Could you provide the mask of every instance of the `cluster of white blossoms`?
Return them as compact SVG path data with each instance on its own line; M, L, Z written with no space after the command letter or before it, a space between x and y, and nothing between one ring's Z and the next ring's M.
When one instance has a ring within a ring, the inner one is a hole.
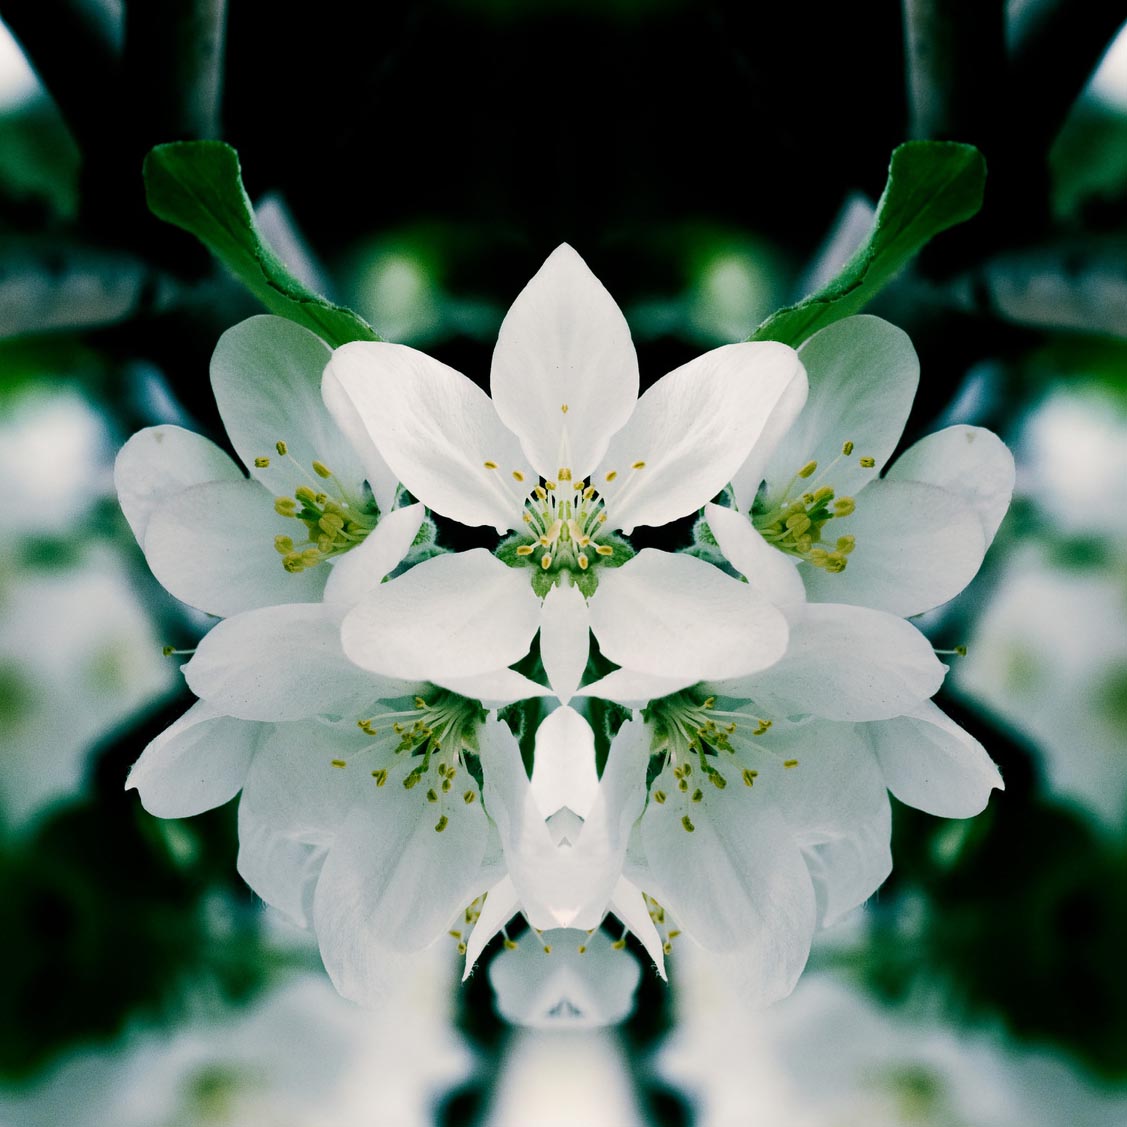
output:
M252 318L223 335L211 366L216 398L231 441L250 477L210 442L171 425L147 429L126 443L116 466L120 502L155 574L174 595L221 620L182 669L199 702L147 748L128 779L151 813L179 818L222 804L239 792L240 873L264 900L315 929L327 970L344 995L375 999L399 959L449 936L471 968L489 940L522 914L536 937L571 935L579 951L600 926L620 948L632 931L661 971L679 933L709 949L760 1002L786 994L802 970L814 930L865 901L891 870L889 796L943 817L972 816L1002 780L983 748L931 703L947 669L909 618L949 600L974 576L1011 498L1013 458L993 434L967 425L940 430L885 466L900 439L917 386L918 362L905 334L873 316L850 317L816 333L798 351L772 342L724 345L667 374L640 396L637 359L622 312L573 249L555 250L507 313L494 351L489 395L461 374L408 346L357 341L331 351L310 332L275 317ZM497 550L440 551L424 507L445 520L498 530ZM703 513L692 553L632 548L630 534ZM536 731L523 731L510 704L540 697Z

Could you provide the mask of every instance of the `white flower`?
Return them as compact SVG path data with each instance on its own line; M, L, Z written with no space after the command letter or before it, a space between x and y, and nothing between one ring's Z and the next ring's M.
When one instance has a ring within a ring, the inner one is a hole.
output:
M925 437L898 458L882 479L879 475L902 435L918 382L918 359L904 332L872 316L855 316L816 332L798 351L809 377L809 400L787 433L772 432L776 443L761 442L732 479L736 509L749 516L757 534L795 564L811 600L868 606L906 617L927 611L953 597L973 578L1009 504L1014 482L1013 456L995 434L977 427L954 426ZM713 530L722 551L734 564L740 548L719 528Z
M548 680L564 703L574 691L586 663L589 626L606 657L620 666L664 672L687 683L762 669L783 653L787 631L780 615L751 590L694 559L646 549L637 556L615 531L661 524L692 513L724 487L759 439L789 422L804 393L804 375L793 350L777 344L737 344L714 350L666 376L639 398L637 362L625 320L609 295L570 247L556 250L513 304L501 328L491 372L492 400L466 377L417 351L398 345L356 342L337 349L325 374L325 400L338 419L361 422L407 489L436 512L469 525L487 524L516 534L498 550L505 561L474 552L422 563L391 591L378 590L344 622L344 650L359 664L379 673L426 677L439 683L513 662L525 654L538 628ZM422 643L434 626L448 638L439 655ZM541 610L527 600L529 589L545 601Z
M321 399L320 382L330 351L316 335L280 317L258 316L236 325L221 337L211 361L212 386L229 437L250 478L214 443L180 427L165 425L144 429L124 444L114 470L120 504L154 574L173 595L207 613L223 616L258 607L313 600L321 596L330 568L317 564L334 560L379 532L378 518L392 510L398 483L364 433L334 423Z

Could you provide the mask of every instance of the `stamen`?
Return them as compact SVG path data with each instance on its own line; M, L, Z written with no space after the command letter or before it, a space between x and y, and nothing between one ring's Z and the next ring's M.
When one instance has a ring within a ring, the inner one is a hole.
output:
M645 461L640 460L633 463L631 467L634 470L639 470L645 467L646 463Z
M495 470L498 468L498 464L491 460L487 460L483 462L484 468L491 470Z
M258 468L267 468L270 464L270 458L265 456L264 456L254 458L254 465Z
M793 768L797 766L799 762L797 759L789 759L784 761L783 766L786 768Z
M524 474L518 470L512 470L512 478L519 483L525 480Z
M330 761L332 766L335 768L344 768L348 765L344 759L335 758Z
M850 440L848 440L843 443L842 450L842 455L849 456L852 454L854 447L854 443Z
M288 447L286 441L280 440L275 443L275 448L279 456L285 457L288 453Z
M812 460L807 463L798 471L798 475L800 478L807 479L812 476L817 469L817 462Z
M860 466L864 468L875 468L875 459L870 456L864 456L859 459Z

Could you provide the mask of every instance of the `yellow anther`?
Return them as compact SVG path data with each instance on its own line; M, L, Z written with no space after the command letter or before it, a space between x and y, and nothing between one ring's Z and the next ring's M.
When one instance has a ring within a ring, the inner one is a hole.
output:
M374 737L377 733L377 729L374 727L371 719L361 719L357 721L357 726L366 734Z
M484 468L491 470L495 470L498 468L498 464L491 460L487 460L483 462Z
M454 929L451 929L448 933L450 936L456 939L462 939L462 932Z
M464 941L460 941L457 945L456 950L459 955L465 955L468 949L466 944ZM440 827L436 826L436 830Z
M420 710L424 710L428 708L428 705L425 699L420 696L415 696L413 702L416 709Z
M961 644L954 647L955 655L966 657L969 648L964 644Z
M688 784L687 779L681 778L678 783L678 789L683 792L688 792Z
M345 760L337 758L331 759L331 765L335 768L344 768L347 764Z
M517 942L506 937L503 944L506 950L515 950L519 948Z
M333 477L333 472L323 463L315 459L312 463L312 467L317 476L326 479Z
M512 476L518 483L524 481L524 475L521 471L517 470L512 470Z
M685 831L690 833L695 831L695 826L687 813L681 820L681 824Z
M663 943L663 953L667 955L672 953L673 948L672 943L667 940Z
M870 456L864 456L859 459L860 466L864 468L875 468L875 459Z
M572 470L568 467L560 467L557 476L558 481L572 481Z
M612 471L607 472L604 479L608 482L614 481L617 476L617 471Z
M802 467L798 472L798 476L804 479L810 478L817 469L817 461L811 460Z
M836 574L844 571L847 565L847 560L844 554L835 551L828 554L823 564L824 569L831 574Z
M282 563L286 571L292 574L296 574L305 570L306 564L301 554L297 552L292 552L283 557Z
M853 497L841 497L833 502L834 516L840 518L849 516L855 511L856 505Z
M528 556L532 554L534 550L533 545L522 545L517 547L516 552L517 556Z
M624 950L626 947L626 941L624 937L617 940L612 943L612 949L618 951Z
M286 555L290 553L294 550L294 544L292 538L282 535L277 535L274 539L274 548L279 554Z
M836 542L836 550L840 553L847 555L851 553L855 548L856 540L852 535L846 535L838 538Z
M716 696L708 696L701 705L705 710L710 710L714 709L716 702Z
M714 770L709 772L708 777L709 779L717 789L725 789L726 785L726 780L724 776L717 771Z
M551 553L545 552L542 556L540 561L542 569L546 570L551 566L552 560Z
M591 500L597 491L593 485L588 485L583 491L583 497L587 500Z
M795 536L799 536L812 526L812 522L809 517L804 514L797 514L787 518L785 525Z
M769 730L772 726L774 722L769 719L764 719L760 718L758 722L758 726L752 731L752 736L758 736L763 734Z
M436 803L439 797L436 791L432 788L427 790L426 797L427 802L432 803Z
M698 787L693 793L690 800L694 803L700 803L703 799L703 793Z
M532 518L531 514L526 511L522 514L522 518L525 523L532 523Z
M757 773L749 769L744 769L742 776L744 784L749 787L753 787L756 774Z
M561 413L566 414L568 411L568 404L564 403L565 404L561 404Z
M547 493L543 487L537 484L533 491L539 500L545 500L547 497Z
M585 482L581 479L573 482L573 489L577 492L583 491L585 494L587 488L591 488L585 486Z
M275 511L280 515L286 517L292 517L295 515L297 506L294 500L288 497L279 497L275 499L274 506Z
M667 801L667 796L665 792L661 790L656 790L652 792L653 799L659 804L663 804Z
M852 454L854 447L854 442L848 440L843 443L842 450L842 455L847 456Z
M614 549L611 545L599 544L595 548L596 552L601 556L610 556L614 554Z
M833 499L835 492L830 486L822 486L812 494L810 503L817 503Z
M404 789L411 790L417 785L421 777L419 774L412 772L405 777L403 781Z
M444 831L448 824L448 817L445 815L441 815L435 826L435 831L440 833Z
M301 557L305 565L308 567L316 566L320 561L321 555L317 548L307 548L302 551Z
M325 506L328 501L328 495L323 492L319 492L314 495L314 502L320 506Z
M799 762L797 759L789 759L784 761L783 766L786 768L793 768L797 766Z
M343 530L345 522L339 515L330 512L325 514L318 522L318 526L329 535L335 537L336 534Z
M645 467L646 463L645 461L640 460L633 463L631 467L634 470L639 470Z
M298 487L295 491L295 497L300 500L312 504L317 504L318 494L308 487L303 485Z
M472 790L468 790L464 792L462 797L465 804L470 805L475 801L475 792Z
M285 441L280 440L275 443L275 448L279 456L286 456L288 453L288 447Z
M451 780L448 778L443 780L440 788L443 793L447 793L451 790L452 786Z
M600 524L606 522L607 518L607 514L605 510L600 512L597 519Z
M543 953L546 955L550 955L552 953L552 949L551 945L547 944L542 944Z
M544 488L549 491L554 491L557 487L557 483L552 480L544 480Z
M270 457L262 456L254 458L254 465L258 468L267 468L270 464Z
M580 945L577 949L579 954L584 954L587 949L586 945Z
M372 778L376 781L377 787L381 787L385 785L387 780L388 775L386 769L376 769L371 772Z
M580 553L576 559L581 570L586 570L589 565L589 559L585 553Z
M171 656L176 652L176 648L171 645L164 645L162 648L162 655L166 657Z

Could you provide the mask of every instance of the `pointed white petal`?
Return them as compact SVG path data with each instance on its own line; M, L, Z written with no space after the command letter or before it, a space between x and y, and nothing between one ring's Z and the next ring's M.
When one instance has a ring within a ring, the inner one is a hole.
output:
M794 350L772 341L729 345L712 351L671 372L644 393L628 423L611 440L607 453L592 480L605 495L610 526L630 532L636 525L662 525L696 510L720 492L747 458L781 396L791 384L802 379L802 367ZM611 485L605 482L608 472L616 475Z
M622 876L618 881L611 899L610 909L637 938L650 956L657 971L662 979L667 979L664 958L663 943L637 886Z
M502 323L492 362L491 391L498 415L518 437L529 462L544 478L555 479L561 466L571 469L576 480L586 477L605 452L611 436L625 424L637 401L639 382L637 359L625 318L605 288L571 247L563 244L554 251L516 299Z
M208 439L177 426L161 425L140 430L128 440L117 455L114 470L114 483L122 510L139 544L143 544L149 518L157 506L187 487L211 481L244 481L244 475L229 456Z
M354 407L374 443L407 489L435 512L468 525L491 525L500 530L522 527L523 498L536 482L514 434L503 425L489 397L465 376L416 350L388 343L353 342L335 350L326 377L327 383L335 381ZM334 392L328 401L340 403Z
M565 705L576 691L587 664L589 651L589 618L587 604L577 587L570 583L553 585L542 605L540 632L540 655L550 684L561 702Z
M895 616L866 608L831 604L808 604L803 618L792 626L786 657L757 676L713 684L712 689L725 695L757 701L762 708L786 716L810 714L828 719L848 721L884 719L909 711L938 691L947 668L936 657L926 637L911 624Z
M511 878L506 875L488 891L480 914L468 939L462 978L463 982L468 978L482 952L491 938L519 912L519 900Z
M246 720L289 721L318 716L363 718L376 700L398 697L409 691L414 684L382 677L358 668L346 658L341 645L339 619L326 604L294 604L257 609L224 620L202 639L193 658L182 668L191 691L223 713Z
M290 495L298 485L316 483L311 466L315 459L329 466L348 489L357 490L365 476L361 460L326 410L321 394L322 373L330 357L330 349L316 334L282 317L259 314L228 329L219 340L211 360L211 382L221 416L233 446L251 475L277 495ZM286 442L290 457L278 456L275 447L279 440ZM270 458L268 467L256 467L255 458Z
M862 315L843 319L821 330L804 343L798 352L807 372L810 389L807 404L765 468L769 497L774 498L809 460L817 461L819 469L810 479L811 484L829 484L840 496L853 495L876 477L899 440L915 396L919 377L918 359L906 333L874 316ZM867 469L860 466L860 457L873 457L876 466ZM855 443L850 456L841 455L844 442Z
M832 519L833 535L853 535L856 544L844 571L835 574L803 564L801 570L809 598L814 601L858 604L906 617L929 610L957 595L977 573L986 550L982 524L972 507L955 494L935 486L915 482L883 480L872 483L858 496L854 513L844 519Z
M579 690L575 696L598 698L612 701L628 708L643 708L651 701L665 696L696 683L697 679L692 676L676 678L664 677L628 669L618 669Z
M1011 501L1015 479L1014 456L998 436L983 428L960 425L950 427L922 438L898 458L888 472L887 479L891 481L914 481L937 486L954 493L974 508L981 521L987 546L991 543Z
M255 481L237 481L211 482L184 489L156 508L151 515L142 547L152 572L171 594L192 606L213 615L227 616L258 607L315 600L321 595L329 571L321 566L294 575L285 570L273 544L276 534L293 535L295 522L274 512L272 495Z
M532 797L544 819L548 818L562 807L567 807L581 818L586 817L597 796L599 784L596 768L594 734L585 720L571 708L565 706L556 709L540 723L536 733L535 758L531 782Z
M1000 774L982 745L928 700L907 715L866 726L886 783L895 797L906 804L940 817L963 818L974 816L985 807L992 789L1004 789Z
M511 569L483 548L465 552L434 557L372 591L343 621L342 636L345 653L360 666L386 675L435 681L467 677L498 670L524 657L540 623L540 604L531 588L525 568Z
M720 550L732 566L746 578L752 589L776 606L783 608L804 602L806 593L794 559L767 544L755 529L745 514L713 504L705 506L704 516Z
M425 508L420 502L407 507L387 513L363 542L332 563L330 574L325 586L324 602L351 606L357 603L387 575L396 568L411 548L425 514Z
M600 572L599 586L590 603L591 627L606 658L629 669L672 679L687 677L695 681L737 676L763 669L781 657L787 645L787 626L783 615L745 584L695 557L645 549L620 568Z
M550 697L554 695L550 689L507 667L463 677L444 677L434 682L460 695L479 701L486 709L497 709L517 701L535 697Z
M194 815L230 801L242 786L259 738L261 726L223 716L204 702L197 702L179 719L149 743L131 770L126 785L127 789L136 788L146 810L157 817L180 818Z

